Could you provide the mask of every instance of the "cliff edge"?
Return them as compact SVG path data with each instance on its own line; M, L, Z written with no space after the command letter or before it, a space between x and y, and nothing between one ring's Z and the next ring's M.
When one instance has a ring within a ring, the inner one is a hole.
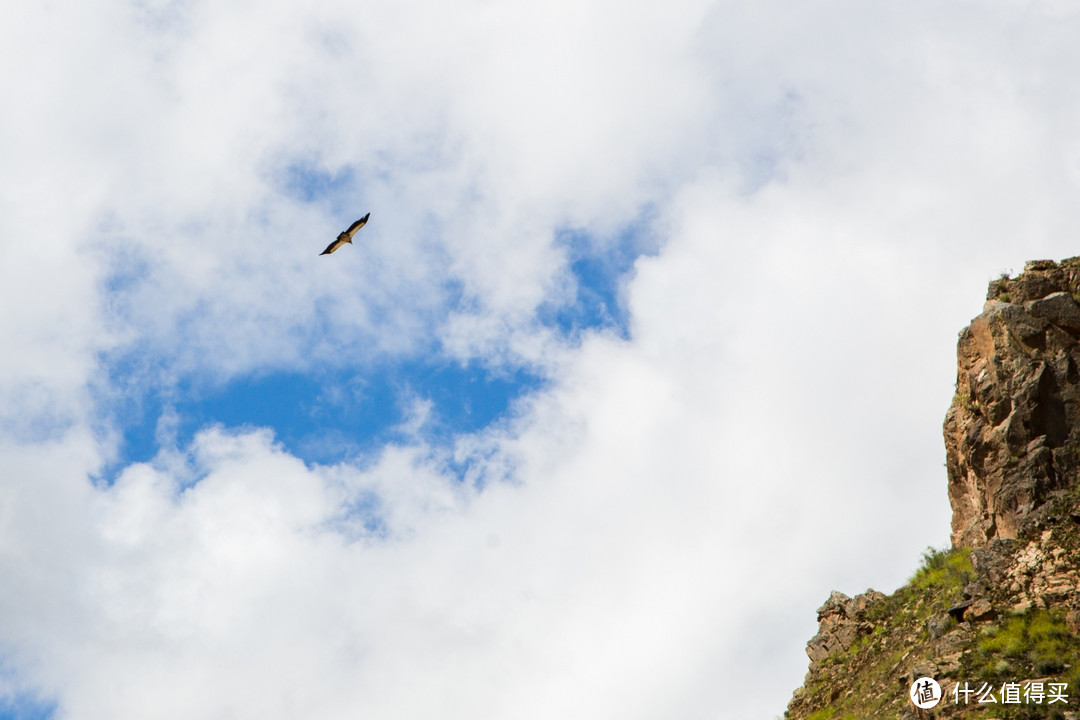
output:
M1080 307L1075 296L1080 278L1080 259L1075 258L1058 264L1047 260L1028 263L1023 274L1013 280L1005 277L990 283L985 309L959 334L956 394L945 418L945 439L954 547L980 547L995 538L1018 538L1038 526L1045 503L1056 491L1075 486L1080 465L1076 447L1080 446Z
M944 422L952 550L929 551L908 583L889 596L871 590L851 598L835 591L818 610L819 631L806 647L811 664L803 686L795 692L784 717L794 720L886 718L1080 718L1080 258L1030 262L1016 279L1004 276L990 283L983 312L959 333L956 391Z

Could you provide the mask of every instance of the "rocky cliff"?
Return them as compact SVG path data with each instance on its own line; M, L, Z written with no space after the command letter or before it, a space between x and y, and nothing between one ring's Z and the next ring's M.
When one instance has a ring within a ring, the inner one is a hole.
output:
M956 391L944 423L949 498L952 508L952 550L926 552L923 564L905 586L888 596L871 590L853 598L834 592L818 611L819 631L807 646L810 667L803 687L796 691L784 716L792 720L868 718L1080 718L1080 395L1080 257L1059 262L1030 261L1020 276L991 281L984 310L959 334ZM938 686L915 685L919 678L932 678Z

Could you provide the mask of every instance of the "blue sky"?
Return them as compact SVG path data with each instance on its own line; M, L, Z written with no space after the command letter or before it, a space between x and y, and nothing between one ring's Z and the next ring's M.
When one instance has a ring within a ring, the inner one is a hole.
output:
M1079 226L1075 81L1080 17L1060 2L879 4L680 0L658 6L581 2L380 3L90 2L45 5L15 0L0 31L0 206L0 717L130 720L184 718L776 718L804 676L816 609L831 591L892 590L910 574L925 547L947 543L950 522L939 427L953 391L956 334L980 309L987 281L1031 258L1072 256ZM364 212L372 216L353 244L326 258L317 253Z
M16 695L5 699L0 706L0 718L7 720L47 720L56 716L54 703L44 702L36 698Z
M429 443L447 445L456 435L476 433L512 414L517 399L543 386L546 378L543 369L526 362L491 365L483 362L450 357L435 342L416 353L353 364L339 361L301 370L266 370L223 380L194 372L174 378L163 358L160 367L149 370L133 357L102 358L108 387L129 387L116 399L110 420L120 428L122 437L119 453L105 474L134 462L151 462L160 449L188 445L198 430L209 425L269 428L288 451L310 463L332 463L347 459L360 460L387 442L411 439L405 429L418 403L424 405L426 416L417 436ZM535 320L571 346L579 344L586 333L605 333L629 340L628 311L620 290L632 273L634 259L651 249L642 241L644 227L633 226L595 243L586 232L558 231L553 242L566 253L567 292L539 306ZM299 171L290 174L289 191L309 204L348 193L352 174L344 170L336 176ZM147 279L137 266L129 270L121 266L111 275L106 289L117 294ZM166 385L146 384L146 376L156 373L173 379ZM312 262L335 262L333 257Z
M541 385L544 379L521 369L512 370L462 366L433 357L423 360L401 361L382 367L352 367L324 373L272 373L236 379L222 385L199 385L187 379L176 386L143 395L121 404L117 417L124 425L124 444L119 465L152 460L159 450L158 426L164 412L178 419L169 441L186 446L200 428L216 423L231 427L261 427L273 429L276 439L297 456L308 462L330 463L362 457L389 441L410 439L401 426L407 423L417 401L430 404L429 414L419 434L430 443L448 442L454 434L476 432L500 420L513 410L513 401Z

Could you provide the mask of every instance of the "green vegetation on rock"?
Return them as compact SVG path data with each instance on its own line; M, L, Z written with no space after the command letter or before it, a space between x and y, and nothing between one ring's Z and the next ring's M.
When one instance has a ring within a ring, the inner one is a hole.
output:
M974 578L974 570L971 563L969 548L951 549L935 549L929 546L922 556L922 564L909 580L905 587L914 592L933 591L939 596L959 590L968 582Z
M974 576L969 549L941 550L927 548L920 567L907 583L890 596L878 595L865 604L865 608L839 621L836 627L857 628L858 635L846 649L837 651L812 667L803 688L786 716L817 720L855 718L897 717L907 703L907 689L899 682L906 671L905 662L929 650L932 639L929 627L933 623L939 636L955 628L958 623L945 612L960 596L962 589ZM869 593L848 602L848 608Z

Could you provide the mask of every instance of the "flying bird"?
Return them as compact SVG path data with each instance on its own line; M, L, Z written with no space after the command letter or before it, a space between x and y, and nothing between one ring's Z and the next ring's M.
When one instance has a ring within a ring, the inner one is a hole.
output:
M346 243L352 243L352 239L356 232L367 223L370 213L354 222L346 231L340 233L335 241L334 241L319 255L324 255L332 253L338 249Z

